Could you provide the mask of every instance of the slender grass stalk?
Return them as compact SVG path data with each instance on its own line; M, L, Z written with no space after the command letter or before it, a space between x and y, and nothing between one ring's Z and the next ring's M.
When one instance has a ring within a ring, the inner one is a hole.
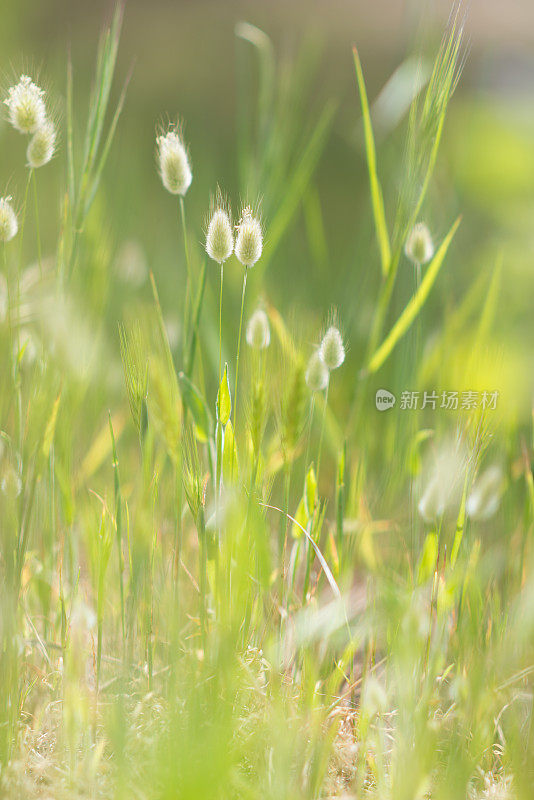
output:
M42 255L42 249L40 228L38 196L37 185L37 181L34 169L30 169L30 178L33 182L34 196L35 222L36 228L36 234L38 257L38 262L41 281L43 278Z
M320 476L320 472L322 449L325 427L325 423L328 404L328 400L330 380L325 391L323 411L322 416L321 429L318 448L317 459L317 482L319 485Z
M192 283L192 273L190 259L185 209L184 197L180 194L179 199L180 214L187 275L187 281L185 297L183 322L184 330L183 336L184 348L184 361L187 361L187 343L189 340L189 308L192 301L193 284Z
M236 431L236 417L237 401L238 381L238 377L240 354L240 350L244 309L244 305L248 270L245 268L243 280L240 315L239 328L237 344L236 371L235 380L233 412L233 424L234 436Z
M220 267L220 282L219 305L219 386L221 381L222 375L222 319L223 297L223 286L224 266L224 262L221 262Z
M253 350L253 384L251 432L252 446L252 458L250 488L250 497L255 492L261 455L265 416L265 360L263 349L258 354L257 350Z
M179 607L178 607L180 596L179 588L180 578L180 569L183 533L182 525L183 503L183 460L180 454L178 463L175 468L176 504L175 544L174 549L174 582L176 603L177 615L178 617Z
M67 166L68 194L73 205L76 194L74 157L73 112L73 76L72 55L69 47L67 62L66 93L66 112L67 134Z
M206 259L204 259L202 264L199 291L193 317L189 351L186 364L186 373L187 377L191 378L193 371L196 352L198 339L198 334L202 311L205 292L207 265Z
M6 277L7 295L7 309L6 311L8 327L8 340L10 351L11 375L15 386L15 375L16 363L14 351L13 328L13 308L13 299L11 275L8 262L7 253L7 244L4 242L2 246L4 270L4 273Z
M198 527L199 547L199 578L200 600L200 617L201 639L204 652L206 652L207 642L207 589L208 585L207 580L207 557L206 536L204 510L202 505L199 510L197 523Z
M304 464L304 469L303 482L306 476L308 467L310 450L311 446L311 437L312 433L315 410L315 392L313 392L311 396L308 429L306 437L306 446Z
M124 580L124 561L122 549L122 498L118 458L112 420L110 412L109 417L109 425L112 444L112 449L114 480L115 518L116 540L117 544L118 562L119 583L121 618L121 626L123 646L123 656L124 656L126 640L125 619Z
M376 161L376 151L369 107L362 68L357 48L353 46L353 55L361 102L363 119L372 205L377 238L380 250L382 274L387 276L391 260L391 251L389 237L385 215L384 200L381 185L378 177Z
M52 569L53 549L53 545L58 541L57 528L56 501L55 463L55 452L54 443L52 443L50 449L48 464L49 490L50 494L49 501L50 530L51 532L50 541L52 545L49 549L49 556ZM44 631L45 639L48 639L48 619L45 618Z
M16 279L16 304L18 317L17 322L17 357L15 360L15 379L17 403L17 437L19 449L19 455L21 462L21 473L23 470L23 446L24 432L22 408L22 388L20 376L18 359L20 354L20 309L21 301L20 284L23 262L23 248L28 196L31 179L33 170L31 170L27 179L23 202L23 209L21 217L20 236L19 255Z
M338 553L340 561L340 572L341 566L343 543L343 525L345 506L345 480L347 449L347 442L345 441L338 459L338 465L336 479L336 533Z

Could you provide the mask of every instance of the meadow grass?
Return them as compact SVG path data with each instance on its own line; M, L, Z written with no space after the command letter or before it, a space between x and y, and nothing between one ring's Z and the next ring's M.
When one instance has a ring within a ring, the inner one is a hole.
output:
M26 195L0 207L4 284L0 284L0 458L0 790L5 798L315 798L531 800L534 789L534 744L531 734L534 649L532 419L500 408L493 390L506 393L505 373L483 371L498 306L502 261L476 278L446 319L435 325L424 312L453 251L461 220L454 212L432 244L422 226L447 114L460 75L465 49L460 9L454 11L430 69L416 70L396 168L397 195L384 179L359 50L354 49L355 110L368 171L376 294L368 299L373 312L352 358L349 329L324 296L322 318L311 331L303 318L292 325L258 288L302 208L319 262L326 253L314 176L337 108L329 101L308 126L297 100L305 89L309 59L279 74L274 47L266 34L246 22L236 28L238 40L257 55L258 86L240 87L238 165L244 197L262 204L237 210L216 190L205 228L187 212L196 168L179 123L159 131L156 159L175 225L159 232L174 242L172 267L182 302L178 341L172 337L155 273L147 296L130 298L119 321L113 318L113 251L97 198L127 102L127 78L113 106L122 15L120 6L101 37L84 133L74 114L75 64L67 60L66 113L53 163L26 167ZM65 160L55 252L41 251L39 170L52 169ZM437 396L410 410L398 394L396 407L383 412L375 405L376 375L393 386ZM453 338L464 337L468 349L455 387L444 368Z

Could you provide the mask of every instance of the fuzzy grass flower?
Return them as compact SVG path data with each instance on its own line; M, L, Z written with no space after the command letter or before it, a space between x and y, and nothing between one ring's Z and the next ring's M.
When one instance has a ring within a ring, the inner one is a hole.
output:
M221 192L218 190L214 203L207 228L205 249L208 255L212 260L221 265L230 257L234 249L234 241L230 209Z
M179 129L171 129L166 134L162 134L157 137L157 161L162 182L165 188L172 194L184 196L192 182L192 173L188 153Z
M259 308L251 316L248 323L246 333L246 339L247 343L251 348L260 350L268 347L270 343L270 330L269 321L267 315L263 309Z
M5 243L14 238L18 231L18 224L17 217L12 205L12 199L10 195L6 197L0 198L0 241Z
M29 76L21 75L19 83L9 89L8 96L4 101L9 110L8 118L12 126L22 134L33 134L46 122L46 111L44 99L44 91L32 81Z
M245 206L242 210L240 220L236 227L237 233L235 244L235 255L245 268L243 277L243 281L239 327L237 347L236 372L234 399L234 431L235 426L237 398L239 358L240 350L245 296L248 271L261 257L263 246L263 233L260 220L254 214L250 206Z
M321 391L327 389L329 382L329 371L318 350L316 350L309 359L305 377L307 385L311 391Z
M426 224L420 221L413 227L408 236L405 243L405 254L413 264L423 265L430 261L434 254L434 246L431 234Z
M33 169L39 168L49 163L54 154L56 145L56 132L54 124L50 120L46 120L43 125L39 127L32 137L28 145L26 154L28 166Z
M432 449L423 467L422 475L429 475L417 506L419 514L426 523L431 524L440 519L446 511L461 501L460 500L467 462L467 457L463 442L457 437L443 441L436 450Z
M0 490L8 499L16 499L20 494L22 490L22 481L19 473L15 468L8 464L3 471L0 480Z
M253 267L261 256L263 247L263 236L262 227L260 221L253 213L252 209L248 205L242 209L241 218L237 226L237 235L235 245L235 253L238 259L247 269Z
M329 371L334 370L340 367L343 363L345 359L345 349L342 336L339 330L336 326L332 325L327 330L322 339L319 349L319 354Z
M466 506L466 512L471 519L479 521L486 520L492 517L498 510L504 489L504 485L505 481L503 471L499 465L495 464L485 470L479 477L475 483L467 499Z

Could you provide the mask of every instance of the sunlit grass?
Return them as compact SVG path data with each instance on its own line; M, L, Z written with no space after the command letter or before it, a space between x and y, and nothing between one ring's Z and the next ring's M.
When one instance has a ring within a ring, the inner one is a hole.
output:
M331 272L315 173L335 117L334 100L308 121L301 98L309 81L309 52L288 71L279 69L275 48L266 33L244 22L235 29L243 61L254 51L257 83L240 86L237 141L241 197L225 198L215 175L204 222L189 211L200 153L195 152L195 132L178 123L157 134L156 165L170 212L157 231L171 242L172 263L164 265L178 287L179 309L160 290L161 270L147 268L135 242L114 257L115 213L103 204L105 169L119 144L128 95L115 74L122 18L120 7L101 38L84 137L74 113L76 61L66 63L66 116L54 159L17 165L27 194L0 206L3 261L0 306L0 787L4 797L268 798L370 797L379 800L532 798L534 744L531 740L534 598L531 586L534 495L530 390L523 353L498 331L507 257L505 242L479 273L463 276L461 295L445 281L450 263L463 265L470 225L457 201L447 203L441 231L432 234L428 208L446 119L465 57L461 13L453 13L431 68L415 70L407 118L395 122L400 144L394 179L382 173L381 146L375 138L376 106L368 96L359 52L354 50L362 139L370 185L368 221L375 237L365 264L378 278L354 303L372 310L364 332L347 324L328 296L318 297L318 318L299 305L309 248ZM308 235L294 273L294 294L281 309L272 305L264 281L302 209ZM58 207L54 252L42 251L39 221L44 204ZM38 192L41 170L64 170L60 199ZM394 407L381 411L374 397L379 388L397 396ZM2 147L35 130L6 130ZM152 151L137 154L153 164Z

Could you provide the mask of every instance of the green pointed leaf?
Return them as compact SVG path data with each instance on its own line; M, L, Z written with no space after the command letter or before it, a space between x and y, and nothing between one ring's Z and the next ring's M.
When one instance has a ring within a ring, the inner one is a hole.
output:
M325 106L315 128L301 150L302 155L287 180L283 200L278 206L275 214L271 221L266 238L262 258L256 268L259 275L263 274L300 206L303 197L308 188L314 172L324 147L333 122L336 106L335 102L330 101Z
M237 449L232 424L229 419L224 432L223 461L223 478L226 483L230 483L238 478L238 464Z
M294 522L292 526L292 535L294 539L300 539L302 536L302 529L306 528L308 521L308 516L304 496L300 501L295 513Z
M468 483L469 473L466 472L459 513L458 515L454 540L451 555L450 566L454 569L458 556L464 532L466 520L466 507L468 488Z
M317 500L317 481L313 465L312 463L305 478L305 496L304 494L306 512L309 518L312 516L314 511Z
M377 172L376 152L367 94L360 60L356 47L353 47L353 55L360 97L363 119L366 151L373 211L377 238L380 250L382 273L387 276L391 260L391 251L385 215L383 195Z
M216 409L218 421L225 427L229 421L231 413L231 400L228 376L228 365L225 364L224 372L220 384L217 397Z
M178 375L178 382L183 403L190 412L193 418L197 438L201 441L207 441L211 436L213 425L212 419L205 400L197 388L187 377L182 371Z
M430 579L435 569L438 555L438 536L436 532L432 532L427 535L419 561L417 575L417 584L421 585Z
M461 221L461 216L455 222L430 263L418 290L411 299L388 335L372 356L368 365L368 371L373 374L384 364L398 342L407 332L421 310L437 277L451 242Z
M48 458L49 453L54 440L56 426L61 395L61 390L55 400L46 426L42 444L42 454L44 458Z

